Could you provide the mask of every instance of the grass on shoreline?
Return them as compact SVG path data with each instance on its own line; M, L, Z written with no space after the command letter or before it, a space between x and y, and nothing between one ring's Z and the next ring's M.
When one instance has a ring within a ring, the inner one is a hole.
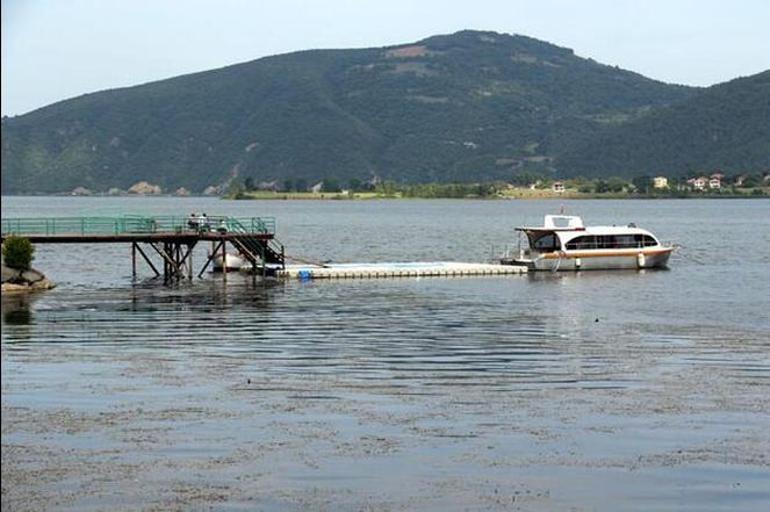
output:
M573 189L560 193L547 189L513 188L502 190L496 194L487 196L469 195L455 199L470 199L507 200L514 199L531 200L556 199L701 199L766 198L770 197L770 187L763 187L755 189L746 189L746 192L734 193L727 191L716 193L700 193L692 192L685 194L662 193L658 194L636 194L624 192L590 193L584 193ZM378 192L286 192L261 191L250 191L225 196L224 199L247 200L368 200L391 199L450 199L450 197L430 197L406 196L400 192L396 192L389 194ZM762 194L752 193L758 189Z

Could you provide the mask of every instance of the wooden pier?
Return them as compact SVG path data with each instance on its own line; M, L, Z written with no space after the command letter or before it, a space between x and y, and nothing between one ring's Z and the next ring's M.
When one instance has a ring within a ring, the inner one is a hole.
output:
M137 277L137 254L158 277L162 276L165 284L174 280L194 278L193 250L199 242L208 242L212 244L208 257L197 274L199 278L216 257L226 258L227 244L231 245L251 264L252 274L274 272L285 267L284 247L275 238L275 219L271 217L240 218L223 216L153 217L124 215L119 217L14 218L2 219L2 240L11 235L22 236L37 244L130 244L131 252L132 276ZM159 256L162 263L162 273L149 256L148 252Z

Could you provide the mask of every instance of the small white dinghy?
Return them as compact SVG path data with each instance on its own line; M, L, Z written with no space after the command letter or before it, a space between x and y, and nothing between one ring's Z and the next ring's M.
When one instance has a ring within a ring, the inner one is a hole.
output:
M240 255L230 253L226 253L224 261L221 254L215 256L212 262L214 272L221 272L225 271L227 272L240 271L242 270L247 271L252 269L251 263Z

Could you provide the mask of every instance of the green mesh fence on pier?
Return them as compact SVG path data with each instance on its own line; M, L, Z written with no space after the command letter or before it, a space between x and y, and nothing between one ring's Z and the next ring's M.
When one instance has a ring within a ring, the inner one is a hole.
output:
M243 233L260 233L275 234L276 220L272 217L184 216L154 216L125 215L117 217L96 216L84 217L31 218L2 218L2 235L12 234L21 236L30 235L110 235L160 233L196 233L208 231L235 231Z

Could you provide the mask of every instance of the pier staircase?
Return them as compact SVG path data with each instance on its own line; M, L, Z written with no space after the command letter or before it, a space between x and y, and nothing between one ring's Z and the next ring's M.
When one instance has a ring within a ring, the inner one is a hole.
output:
M227 218L227 225L228 231L232 236L230 241L250 262L255 269L260 267L263 271L285 269L285 257L284 246L273 237L273 233L267 225L256 219L251 226L246 226L236 218Z

